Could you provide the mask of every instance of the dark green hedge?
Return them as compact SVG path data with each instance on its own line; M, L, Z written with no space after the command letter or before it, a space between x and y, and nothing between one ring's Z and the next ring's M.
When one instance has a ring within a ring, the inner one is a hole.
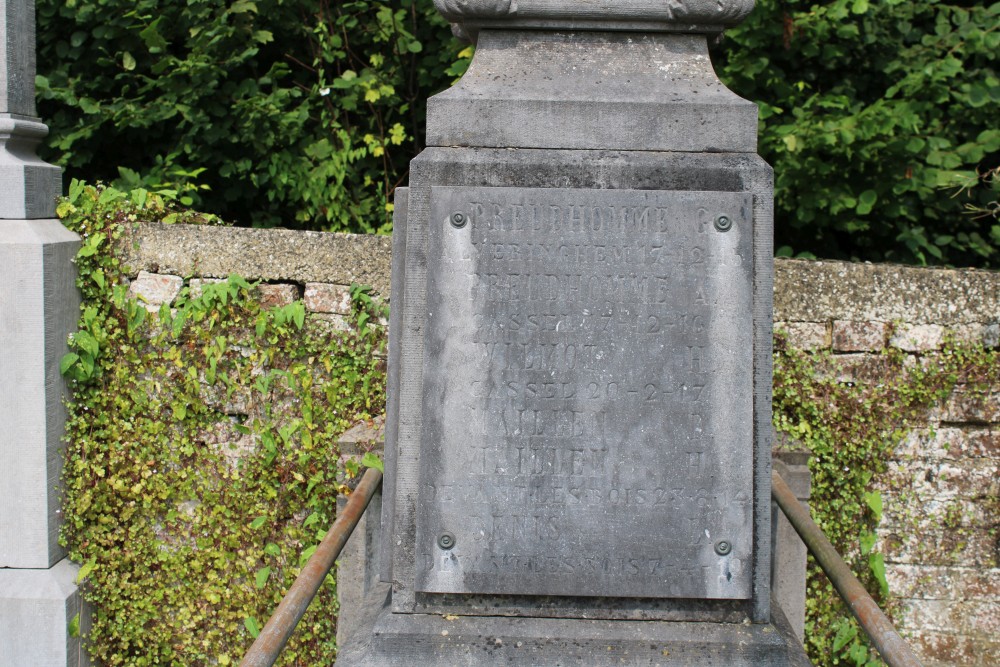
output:
M187 201L239 223L367 232L388 230L393 188L406 181L407 161L420 149L425 99L463 73L470 52L455 40L428 0L330 2L326 0L189 0L183 3L148 0L38 0L40 112L53 129L47 158L65 166L70 177L117 180L119 186L179 184ZM1000 266L1000 228L996 216L996 182L986 175L1000 164L1000 134L995 121L1000 90L995 64L1000 47L1000 3L870 0L761 0L747 23L729 32L714 56L721 76L738 93L761 104L760 152L776 168L777 252L881 261ZM967 215L966 204L982 209L992 204L994 215Z

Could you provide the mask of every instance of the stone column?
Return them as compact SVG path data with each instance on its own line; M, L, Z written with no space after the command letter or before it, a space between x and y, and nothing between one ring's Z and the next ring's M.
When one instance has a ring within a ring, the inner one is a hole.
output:
M83 609L75 580L78 567L69 562L57 541L60 524L59 482L62 469L66 387L58 369L61 357L67 352L66 340L80 314L73 261L80 239L54 219L56 197L61 193L61 170L38 159L34 149L49 130L34 114L35 38L34 2L27 0L0 0L0 315L0 423L0 457L4 463L0 471L0 664L44 666L88 664L79 638L70 636L69 624Z

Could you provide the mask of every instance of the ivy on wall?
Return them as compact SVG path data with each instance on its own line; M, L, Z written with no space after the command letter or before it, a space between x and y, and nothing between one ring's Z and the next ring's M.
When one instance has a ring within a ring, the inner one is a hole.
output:
M916 358L893 348L872 356L845 381L842 365L831 353L809 353L791 348L780 331L775 337L774 418L776 428L798 440L811 454L812 491L810 505L814 519L882 608L891 608L884 556L877 547L876 530L884 513L883 500L876 484L902 440L916 423L925 422L928 410L946 400L959 385L975 400L986 400L990 394L1000 391L1000 351L950 344L941 351ZM833 587L811 558L807 587L805 639L810 657L816 666L843 665L866 667L882 664Z
M381 312L365 290L355 287L355 327L349 332L333 331L322 321L308 316L301 301L267 311L259 306L254 285L239 277L183 290L177 300L153 313L128 293L124 270L113 249L136 221L215 222L210 218L176 210L160 194L138 189L128 194L110 188L86 186L75 180L57 210L64 223L84 238L77 260L83 313L61 368L71 384L63 506L65 521L62 537L73 560L82 563L83 592L95 610L88 641L92 657L107 665L235 664L331 524L345 478L358 473L358 462L342 465L336 438L352 423L382 412L384 403L384 332L373 324ZM330 576L282 656L281 664L329 664L335 656L335 584Z

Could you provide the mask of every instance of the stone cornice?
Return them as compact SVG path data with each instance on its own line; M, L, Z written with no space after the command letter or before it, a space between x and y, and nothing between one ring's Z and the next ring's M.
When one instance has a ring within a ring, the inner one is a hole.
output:
M538 28L604 30L680 31L693 30L715 31L737 24L751 12L755 0L435 0L435 6L444 17L461 29L472 32L482 28Z

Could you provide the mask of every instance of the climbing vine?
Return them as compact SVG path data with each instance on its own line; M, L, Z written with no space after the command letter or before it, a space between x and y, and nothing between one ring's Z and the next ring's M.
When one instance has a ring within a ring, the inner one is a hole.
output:
M354 422L382 413L384 401L384 333L376 323L383 313L365 289L355 286L354 326L345 333L308 314L300 300L272 309L261 308L254 284L234 275L221 282L184 287L175 302L152 311L129 293L127 275L116 252L138 220L217 224L216 218L174 209L170 193L135 190L129 193L74 181L57 210L64 223L84 238L76 260L83 299L80 322L61 367L71 383L63 505L65 521L62 537L73 560L82 563L83 592L95 610L87 638L91 655L105 665L229 665L238 661L331 523L338 493L360 466L342 464L336 438ZM330 576L284 652L280 664L330 664L335 656L335 583Z
M886 471L890 459L913 425L926 420L928 410L946 400L959 385L974 400L985 400L991 392L1000 391L1000 354L996 350L949 344L942 351L919 358L891 348L871 357L846 380L835 354L809 353L791 348L781 332L775 337L774 416L776 428L800 441L811 453L812 493L810 503L814 519L882 607L891 606L883 554L878 547L875 531L886 509L876 482ZM806 609L805 644L815 665L852 665L863 667L882 664L831 585L810 557Z

